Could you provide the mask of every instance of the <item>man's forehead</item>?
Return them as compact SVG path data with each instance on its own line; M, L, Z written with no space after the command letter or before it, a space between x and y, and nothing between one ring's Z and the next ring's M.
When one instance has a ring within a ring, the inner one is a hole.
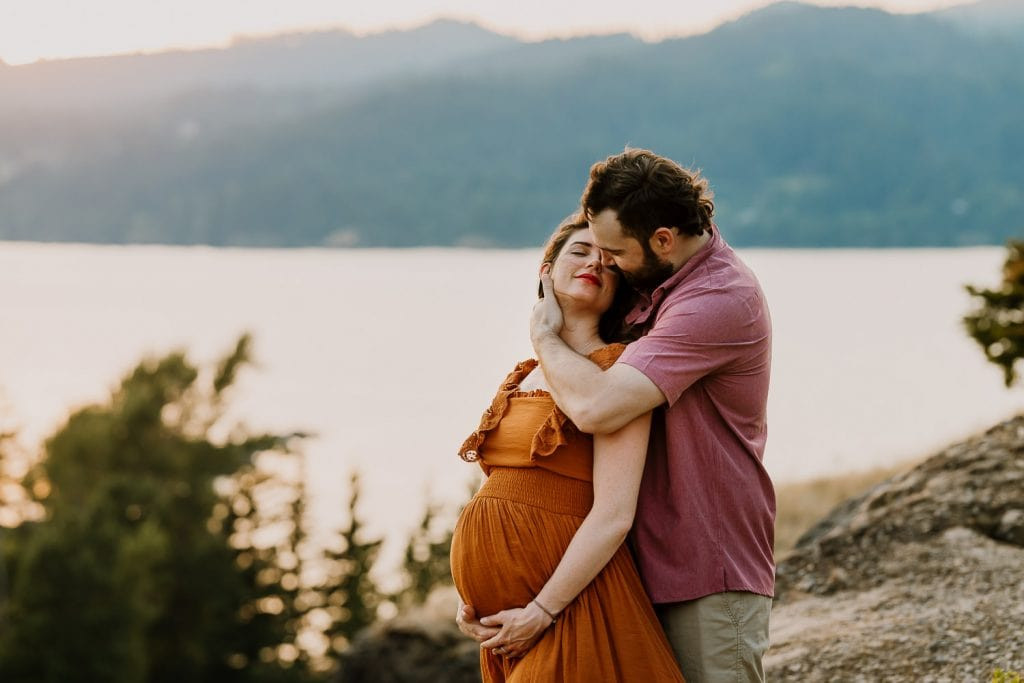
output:
M612 209L606 209L592 216L589 221L591 226L598 225L608 231L622 232L622 227L617 212Z
M604 220L600 216L590 221L591 230L596 244L599 248L605 249L620 248L626 243L626 237L616 219ZM595 228L595 223L599 226Z

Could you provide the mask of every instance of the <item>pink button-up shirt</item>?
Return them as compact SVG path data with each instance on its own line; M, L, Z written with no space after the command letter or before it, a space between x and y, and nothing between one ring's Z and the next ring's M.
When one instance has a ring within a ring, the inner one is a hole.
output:
M687 601L723 591L748 591L769 596L774 592L773 546L775 507L774 489L762 462L766 436L766 406L769 384L771 348L771 320L759 281L713 228L710 241L632 311L627 321L642 327L647 334L628 346L618 361L638 369L660 388L668 402L655 411L649 453L642 482L633 539L641 575L654 603Z

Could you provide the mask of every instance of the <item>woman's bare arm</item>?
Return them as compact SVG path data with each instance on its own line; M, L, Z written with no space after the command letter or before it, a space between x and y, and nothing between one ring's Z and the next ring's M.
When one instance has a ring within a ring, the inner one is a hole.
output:
M628 533L634 518L638 493L646 456L651 416L646 412L615 433L594 436L594 504L572 539L555 571L533 601L525 607L506 610L479 620L482 625L502 627L497 635L482 643L483 647L495 648L499 653L513 657L523 656L553 621L547 613L558 614L594 579L616 552Z

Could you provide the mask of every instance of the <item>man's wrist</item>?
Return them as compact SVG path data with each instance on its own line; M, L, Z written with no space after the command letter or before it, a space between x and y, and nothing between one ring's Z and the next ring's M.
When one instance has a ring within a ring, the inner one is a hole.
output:
M542 348L561 340L556 332L550 328L544 328L531 331L531 342L538 354L542 352Z

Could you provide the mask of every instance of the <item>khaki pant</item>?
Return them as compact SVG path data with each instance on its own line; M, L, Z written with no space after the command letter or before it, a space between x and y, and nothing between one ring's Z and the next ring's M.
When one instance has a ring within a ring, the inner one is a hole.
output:
M762 658L769 645L769 619L772 602L771 598L747 592L724 592L685 602L654 605L658 616L674 651L687 683L746 683L752 681L764 682Z

